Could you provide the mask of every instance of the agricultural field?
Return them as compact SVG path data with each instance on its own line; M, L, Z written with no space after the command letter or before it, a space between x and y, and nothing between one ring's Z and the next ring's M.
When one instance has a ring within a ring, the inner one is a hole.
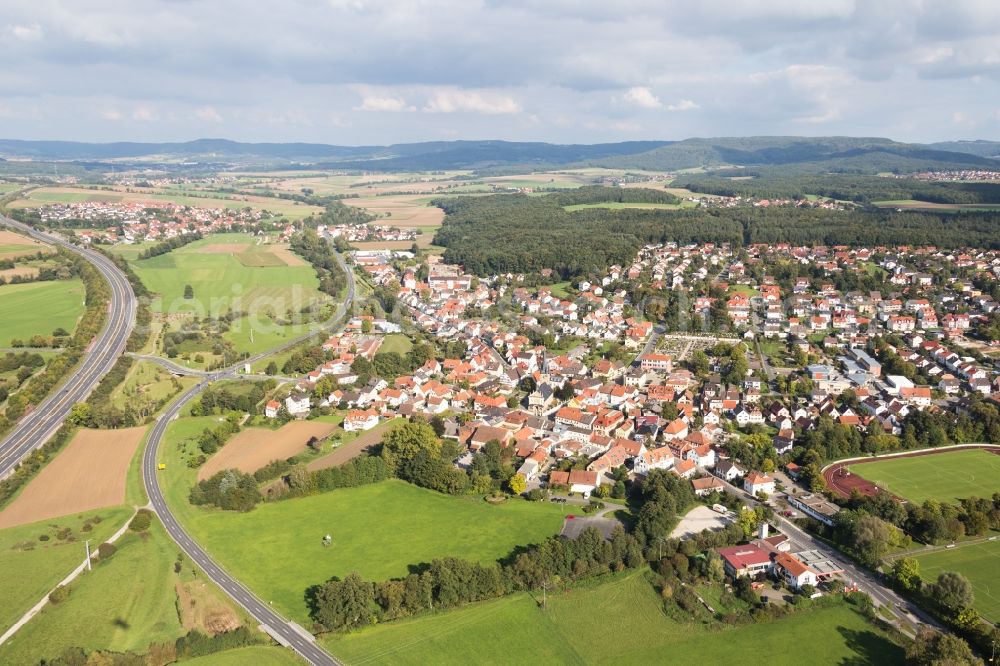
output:
M997 574L1000 569L1000 541L985 541L973 544L964 544L952 549L944 549L916 557L920 565L920 575L927 582L933 582L941 572L950 571L961 573L971 582L974 592L974 606L982 616L994 623L1000 622L1000 579Z
M336 439L338 443L332 452L317 458L307 464L307 468L312 471L340 465L356 457L374 445L379 444L385 431L403 422L403 418L399 417L384 421L370 430L363 432L341 432ZM336 417L342 422L342 416Z
M286 424L276 431L264 428L246 428L234 436L198 470L198 480L207 479L220 470L234 468L245 472L251 473L275 460L284 460L305 451L310 438L315 437L321 440L330 435L336 428L333 424L314 421L294 421Z
M250 313L256 303L259 312L268 307L282 315L288 307L295 307L294 299L299 298L298 308L304 307L313 299L321 296L317 289L318 281L312 268L307 265L289 266L283 262L272 266L247 265L243 262L260 264L260 255L267 252L254 244L253 237L243 234L220 234L207 237L160 256L132 262L133 268L148 288L160 296L153 304L154 310L165 312L182 311L200 307L213 312L212 303L217 310L235 306ZM185 302L184 287L190 283L195 297ZM241 261L244 252L252 257Z
M84 308L85 289L81 281L76 280L36 282L0 286L0 347L10 346L12 340L20 339L26 341L34 335L50 336L58 327L73 333Z
M67 446L49 463L38 474L0 513L0 529L121 504L126 501L126 477L135 452L146 431L145 427L115 430L79 430Z
M110 203L125 202L171 202L178 205L205 208L249 208L263 210L292 219L301 219L314 212L320 212L321 208L292 201L260 196L239 195L208 190L165 188L132 188L129 192L123 187L117 187L111 190L100 190L81 187L42 187L33 190L10 204L11 208L31 208L53 203L106 202Z
M0 596L0 634L4 631L86 558L83 540L90 539L96 544L106 539L120 528L132 513L130 508L117 506L0 530Z
M56 605L50 604L0 648L0 662L10 664L29 664L56 657L69 647L123 651L145 652L151 643L171 642L193 628L210 633L241 626L246 620L215 587L205 583L193 571L189 561L183 559L179 574L173 567L178 558L177 549L156 520L145 535L128 532L116 543L117 551L105 562L97 562L92 572L85 573L70 585L71 592L68 600Z
M714 630L699 624L680 624L663 614L659 597L641 573L636 572L583 588L549 592L546 609L541 609L540 598L523 593L446 612L378 625L358 632L325 638L322 643L347 664L466 664L472 654L481 663L646 664L721 664L745 660L748 653L765 655L768 664L796 666L804 662L802 654L788 646L809 645L809 664L834 664L856 663L903 664L903 651L846 604L806 611L769 623Z
M26 255L34 254L40 251L47 251L51 249L49 245L20 234L0 228L0 259L12 259Z
M985 498L1000 490L1000 456L982 449L949 451L909 457L890 458L877 461L851 464L850 471L894 494L913 502L920 503L928 499L944 502L953 503L960 499L974 496Z

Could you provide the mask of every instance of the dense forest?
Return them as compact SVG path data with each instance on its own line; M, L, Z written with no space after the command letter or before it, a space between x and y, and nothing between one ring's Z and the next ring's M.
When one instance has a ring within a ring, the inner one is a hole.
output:
M688 210L624 209L617 210L587 209L569 212L562 207L562 193L540 197L505 195L435 201L446 213L444 224L435 236L434 243L445 247L444 260L464 265L468 272L483 276L506 272L524 273L549 268L566 278L603 272L609 265L629 263L643 244L668 242L687 243L776 243L844 245L916 245L1000 247L1000 236L997 232L1000 213L941 214L866 210L840 211L788 207L766 208L703 208Z
M562 206L585 204L606 203L633 203L680 204L681 200L674 195L664 191L645 188L627 188L600 186L586 186L575 189L557 193L552 196Z
M829 174L819 175L764 175L750 179L734 180L718 173L711 175L699 175L679 178L674 184L697 192L723 196L803 199L807 194L860 203L878 201L911 199L933 203L968 204L1000 203L1000 183L929 182L908 178L880 178L861 176ZM731 174L736 170L727 170L723 173Z

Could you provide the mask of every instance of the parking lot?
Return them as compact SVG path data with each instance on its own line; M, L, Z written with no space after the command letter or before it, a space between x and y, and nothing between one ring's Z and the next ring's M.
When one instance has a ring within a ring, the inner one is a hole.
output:
M698 506L688 512L670 534L670 538L684 538L698 533L706 529L715 530L722 529L735 521L735 516L731 511L724 515L717 512L706 506Z

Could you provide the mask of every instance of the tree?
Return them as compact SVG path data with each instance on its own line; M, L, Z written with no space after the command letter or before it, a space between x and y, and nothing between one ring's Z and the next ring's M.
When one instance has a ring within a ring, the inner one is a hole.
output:
M278 374L278 367L275 361L273 360L268 363L265 370L265 373L272 376Z
M400 425L385 433L382 440L381 456L391 471L395 473L398 467L402 462L413 459L422 452L426 453L432 458L438 458L440 454L441 443L430 424L420 421L411 421Z
M78 403L74 404L68 417L68 421L75 425L85 426L91 424L92 420L92 409L90 404L86 403Z
M513 474L508 481L508 486L511 492L516 495L520 495L521 493L525 492L527 485L525 478L520 474Z
M194 298L194 292L193 288L190 284L186 284L184 288L183 297L189 300Z
M374 592L372 584L363 580L357 573L351 573L344 580L333 579L318 588L315 595L313 617L330 630L349 630L372 624L376 618L374 610L375 606Z
M929 596L934 599L943 607L957 614L961 609L972 607L974 599L973 590L971 584L965 576L956 572L942 572L928 590Z
M982 661L973 654L968 644L960 638L950 633L940 633L928 628L921 628L914 641L906 647L906 662L914 666L982 666Z
M919 562L916 558L905 557L896 560L893 564L892 571L892 575L896 582L906 591L911 592L919 590L921 584L921 580L919 572Z

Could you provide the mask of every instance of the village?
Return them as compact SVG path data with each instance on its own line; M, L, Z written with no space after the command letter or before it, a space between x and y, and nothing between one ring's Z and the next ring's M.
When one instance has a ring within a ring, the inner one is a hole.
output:
M491 443L511 452L526 491L540 490L561 501L620 496L622 479L664 469L690 481L696 494L713 503L727 492L766 502L790 515L804 514L829 526L840 507L809 491L802 466L793 461L798 439L827 421L865 433L902 434L908 414L921 411L962 413L974 394L1000 405L1000 381L994 359L972 349L996 352L996 341L979 342L968 337L997 312L997 303L976 288L973 279L945 278L941 266L957 266L971 274L998 275L1000 254L984 251L941 252L931 248L810 248L779 245L750 247L742 254L727 246L645 246L630 266L612 266L604 277L567 286L520 287L526 276L474 277L436 257L389 251L354 252L354 268L361 280L396 293L397 312L354 316L344 331L322 344L328 360L300 380L290 393L265 405L268 418L305 418L319 410L344 410L343 430L364 432L397 417L436 419L444 437L458 441L466 452L454 465L468 469L477 454ZM719 550L733 576L769 571L800 587L840 574L842 570L804 543L765 534L750 544ZM357 359L375 360L385 335L399 336L404 327L433 337L451 353L394 376L362 376ZM630 302L627 285L638 280L657 290L690 291L688 330L668 331L640 318L641 304ZM853 271L881 271L890 293L837 289L838 277ZM801 265L811 276L778 281L770 266ZM746 442L764 437L769 449L745 460ZM726 519L718 515L708 524L723 527Z

